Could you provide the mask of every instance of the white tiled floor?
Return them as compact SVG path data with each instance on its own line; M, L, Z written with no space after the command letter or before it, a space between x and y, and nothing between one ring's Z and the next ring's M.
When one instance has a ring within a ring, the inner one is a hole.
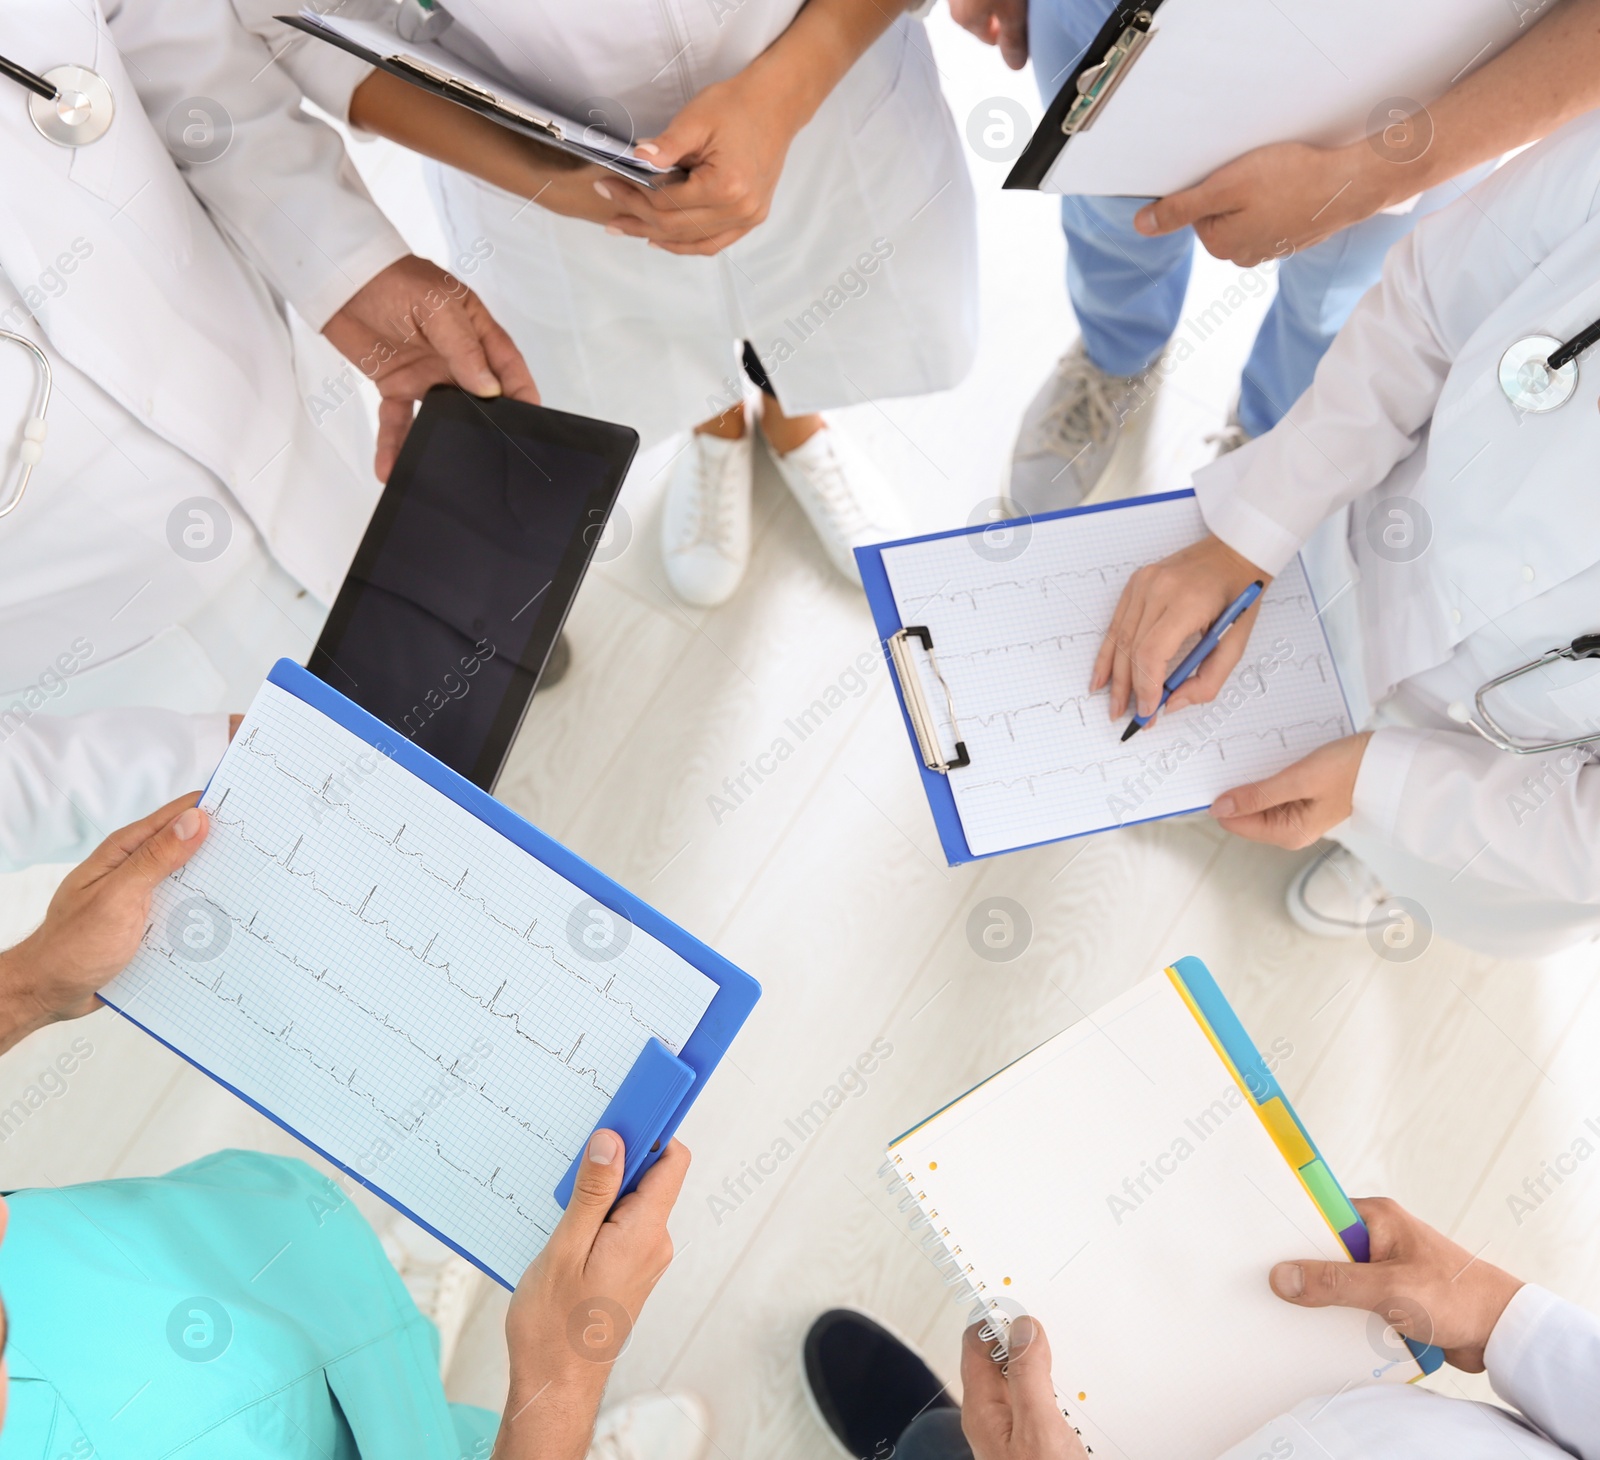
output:
M803 1404L797 1345L814 1312L838 1304L863 1304L918 1341L952 1380L962 1318L874 1179L884 1141L980 1077L1178 955L1203 956L1262 1045L1283 1036L1295 1049L1279 1076L1350 1190L1394 1195L1489 1259L1600 1307L1600 1161L1584 1162L1517 1218L1508 1200L1600 1117L1600 1014L1592 954L1543 967L1492 961L1438 942L1413 964L1386 964L1366 946L1308 940L1285 920L1280 896L1298 859L1230 839L1202 818L1165 822L952 871L944 866L884 676L878 673L735 812L717 818L708 798L875 639L862 598L834 576L766 462L759 469L755 563L743 592L720 611L685 610L666 595L655 547L661 451L640 461L624 492L632 545L589 575L571 622L576 664L568 681L535 703L501 789L504 799L762 979L767 996L683 1131L697 1158L673 1225L679 1252L617 1370L612 1393L689 1385L711 1400L723 1457L825 1456L829 1448ZM956 522L998 491L1020 410L1071 334L1060 281L1061 243L1048 200L998 190L1005 166L973 158L982 218L984 343L972 377L946 396L861 407L844 415L929 527ZM65 1093L38 1110L0 1149L4 1186L156 1172L229 1143L292 1151L289 1139L131 1028L104 1013L0 1059L0 1106L69 1038L87 1033L96 1050ZM1114 492L1181 486L1224 416L1262 301L1233 313L1137 420L1108 488ZM872 1081L768 1178L731 1185L848 1063L880 1037L894 1049ZM957 124L985 97L1011 95L1037 114L1031 83L955 31L941 10L932 25ZM443 254L411 159L371 142L356 155L420 250ZM975 899L999 890L1029 909L1034 941L1016 962L996 966L973 955L962 929ZM453 1397L496 1405L503 1390L499 1296L483 1303L448 1379ZM0 941L25 929L40 913L53 876L43 871L0 883ZM1191 310L1218 299L1236 272L1202 255L1193 274Z

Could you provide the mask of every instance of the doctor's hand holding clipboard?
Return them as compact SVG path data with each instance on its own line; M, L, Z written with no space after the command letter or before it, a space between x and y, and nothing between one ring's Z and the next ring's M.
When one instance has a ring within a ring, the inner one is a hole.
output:
M1251 583L1266 583L1272 578L1212 534L1166 559L1138 569L1127 582L1095 664L1089 690L1109 689L1111 719L1133 712L1141 721L1214 699L1246 651L1259 608L1252 603L1188 678L1163 700L1163 686L1183 647L1216 624ZM1350 815L1355 782L1368 735L1359 733L1326 744L1275 776L1230 790L1214 802L1210 812L1229 832L1291 849L1306 848Z
M860 6L849 0L811 0L772 44L736 73L697 92L656 136L633 142L634 151L660 168L680 168L687 176L647 189L594 165L581 166L412 87L378 70L356 88L349 107L352 122L534 201L544 209L601 224L609 234L637 237L666 252L688 255L718 254L766 219L793 140L853 64L896 18L895 7ZM631 130L631 118L612 119L592 110L585 119L615 130Z
M1119 714L1130 696L1148 714L1173 659L1251 579L1275 573L1322 527L1308 562L1309 583L1360 734L1329 742L1279 774L1218 796L1211 814L1237 835L1295 848L1327 835L1338 842L1337 913L1320 914L1291 888L1290 913L1313 932L1367 931L1397 901L1425 912L1432 930L1481 949L1535 955L1592 935L1600 919L1600 850L1592 810L1600 719L1600 545L1593 527L1592 463L1600 449L1599 307L1592 260L1600 235L1600 113L1588 113L1512 160L1454 204L1426 218L1388 253L1381 281L1363 297L1283 423L1197 472L1193 485L1209 536L1137 574L1127 587L1093 675ZM1248 646L1248 614L1167 708L1209 699Z
M1134 228L1149 238L1191 226L1208 252L1246 268L1298 253L1384 210L1401 211L1420 194L1546 135L1600 101L1600 4L1595 0L1569 0L1557 7L1527 7L1528 33L1475 70L1470 64L1451 89L1426 104L1395 97L1373 118L1369 135L1345 146L1318 146L1288 139L1249 151L1188 188L1153 201L1135 216ZM1019 70L1029 58L1026 0L950 0L951 18L981 40L999 47L1007 65ZM1065 0L1043 0L1043 7L1061 6Z
M1250 151L1191 187L1150 203L1133 220L1139 232L1152 237L1192 225L1206 251L1246 268L1305 250L1343 229L1391 208L1399 212L1417 195L1540 138L1600 102L1600 5L1593 0L1566 0L1520 39L1425 106L1399 97L1388 103L1368 136L1341 148L1284 141Z

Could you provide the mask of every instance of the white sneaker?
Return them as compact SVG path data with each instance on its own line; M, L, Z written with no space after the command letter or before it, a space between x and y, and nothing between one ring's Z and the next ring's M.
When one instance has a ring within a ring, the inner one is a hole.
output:
M780 475L800 505L835 567L841 574L859 586L860 576L852 549L904 535L908 528L908 517L886 478L873 462L836 429L825 425L792 452L771 455Z
M383 1248L420 1311L435 1324L440 1340L440 1373L447 1374L466 1323L487 1279L477 1268L398 1212L379 1235Z
M698 1396L687 1392L643 1395L607 1408L599 1417L586 1460L702 1460L710 1445L711 1416L708 1407Z
M712 607L727 601L743 578L749 559L751 539L752 433L748 426L743 437L733 441L695 431L672 464L664 504L662 522L662 552L668 581L680 598L695 606Z
M1033 514L1076 506L1092 491L1111 462L1126 417L1148 400L1160 378L1154 367L1137 377L1108 375L1090 360L1080 339L1061 358L1051 375L1045 380L1024 414L1013 453L1009 497L1022 511Z
M1342 846L1334 845L1321 851L1292 879L1286 894L1286 908L1292 920L1304 931L1324 937L1352 937L1365 934L1375 914L1391 897L1368 867Z

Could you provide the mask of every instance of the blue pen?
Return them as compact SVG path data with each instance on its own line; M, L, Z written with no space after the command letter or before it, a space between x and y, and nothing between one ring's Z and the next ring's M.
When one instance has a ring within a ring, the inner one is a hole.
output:
M1164 682L1162 695L1156 711L1147 717L1135 715L1121 737L1123 743L1150 722L1167 702L1173 692L1185 682L1217 647L1223 636L1262 593L1265 584L1258 579L1247 587L1227 608L1211 626L1199 642Z

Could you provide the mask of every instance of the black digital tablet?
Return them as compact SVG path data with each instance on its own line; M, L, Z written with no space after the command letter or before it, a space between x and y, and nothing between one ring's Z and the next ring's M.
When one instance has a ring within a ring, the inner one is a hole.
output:
M491 792L608 519L639 440L633 429L503 398L480 399L452 387L436 387L424 400L307 665L311 672L479 786Z

